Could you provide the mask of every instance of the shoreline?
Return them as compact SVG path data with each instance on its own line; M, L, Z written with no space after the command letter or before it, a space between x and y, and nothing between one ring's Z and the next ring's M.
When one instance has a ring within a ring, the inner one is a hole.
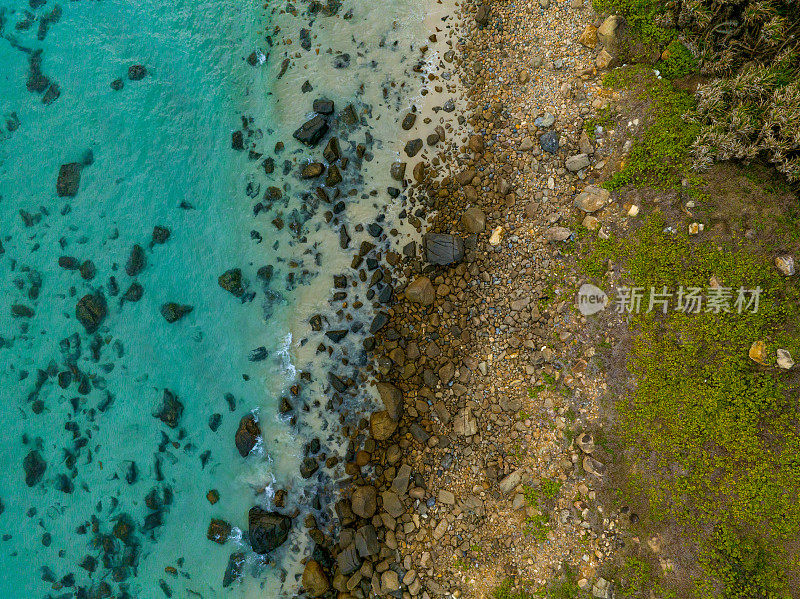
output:
M336 507L343 530L334 549L333 587L346 594L366 585L379 596L404 591L413 596L487 597L511 575L543 585L558 577L565 554L584 564L577 584L589 591L610 545L604 531L610 524L597 500L598 473L580 472L584 456L599 463L572 442L564 444L570 410L558 389L580 390L589 386L582 373L594 350L582 330L583 354L569 347L579 331L568 330L567 338L551 340L548 332L576 328L559 321L568 306L549 279L560 263L560 251L545 236L564 217L575 194L598 175L590 169L575 175L563 168L565 158L578 151L581 126L568 115L567 104L579 104L570 94L563 96L564 84L577 86L573 73L590 53L576 42L592 9L572 1L553 8L548 1L538 13L559 12L545 51L535 52L525 69L512 64L492 74L493 79L470 75L467 67L488 57L501 58L493 39L495 22L516 24L519 38L507 49L519 52L540 39L525 30L526 15L512 15L513 8L491 4L487 15L479 5L462 3L457 21L460 38L453 63L464 86L444 147L414 170L407 190L409 210L422 207L432 217L428 223L413 222L419 234L434 232L461 238L466 248L463 258L448 266L433 266L425 260L422 243L392 269L396 298L387 312L389 322L378 332L373 355L384 409L370 415L369 437L348 467L352 478ZM510 120L506 106L522 111L544 97L543 107L511 128L496 128L495 121ZM586 427L597 418L597 393L584 398L577 418ZM562 148L551 156L540 148L539 136L558 129ZM538 453L515 461L504 445L535 447ZM493 88L494 81L517 81L501 105ZM581 116L588 116L601 103L590 104L597 87L583 93ZM556 122L535 127L532 120L552 110ZM554 55L563 42L559 34L572 42L568 58ZM539 31L538 15L531 8L526 25ZM545 511L558 513L556 522L542 524ZM399 133L402 141L414 138L417 128ZM499 245L489 241L501 226ZM493 280L505 277L499 294ZM565 84L544 83L551 77L564 80ZM365 537L379 542L365 550ZM531 536L520 532L533 527Z

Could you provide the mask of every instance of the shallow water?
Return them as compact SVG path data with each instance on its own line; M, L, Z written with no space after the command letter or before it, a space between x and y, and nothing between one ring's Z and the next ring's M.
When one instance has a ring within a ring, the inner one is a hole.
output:
M210 518L220 518L246 530L248 508L256 503L270 508L274 489L287 490L286 512L315 510L314 497L330 498L338 472L322 470L306 482L297 474L306 441L316 435L331 454L339 451L334 419L322 407L327 386L323 373L346 354L351 366L364 364L357 321L371 318L371 304L339 312L351 334L329 357L316 351L323 333L309 331L309 316L324 313L334 329L337 306L330 306L332 276L348 269L353 253L340 250L338 225L347 225L353 249L370 236L354 227L394 214L385 193L389 165L397 156L395 111L414 101L410 72L416 58L411 48L424 36L422 0L396 0L388 4L344 3L336 16L295 18L281 6L220 0L168 3L82 2L31 4L3 1L0 52L0 279L5 300L0 313L0 425L7 431L0 452L0 527L3 571L0 592L4 597L72 596L107 581L116 596L162 597L161 580L178 596L218 596L230 553L249 550L236 528L224 547L205 538ZM339 129L343 152L351 157L358 142L368 146L360 172L345 171L346 210L327 223L327 206L313 206L302 197L310 186L295 176L309 151L290 138L320 95L335 100L337 111L351 101L363 118L360 125ZM235 596L279 596L294 589L299 560L310 551L299 516L289 541L266 563L247 552L246 576L225 593ZM232 442L240 417L256 409L265 441L245 460ZM267 177L259 161L231 149L231 133L242 126L241 115L251 116L254 148L275 160L275 172ZM88 334L76 319L76 304L83 295L98 292L105 297L108 313L96 333ZM233 267L241 268L254 299L243 302L218 286L217 276ZM85 162L75 197L57 197L55 184L61 164ZM177 396L184 409L174 429L155 417L166 388ZM284 189L283 201L254 218L253 205L270 185ZM22 462L34 450L47 465L39 481L27 487ZM192 305L193 312L168 324L158 311L166 301ZM146 265L135 277L125 272L133 244L143 247ZM134 526L127 546L111 536L113 526L129 518ZM299 50L294 33L303 25L315 36L311 52ZM294 401L296 422L277 414L282 396ZM134 280L145 290L138 302L120 300ZM329 47L352 56L348 68L335 68ZM79 271L58 266L62 256L93 263ZM300 371L311 373L297 398L288 394ZM128 66L141 63L148 71L142 80L129 80ZM164 244L150 242L156 225L172 232ZM285 54L302 53L278 80ZM255 271L272 265L273 278L266 284ZM267 359L250 362L250 351L263 346ZM287 223L280 231L270 223L278 212ZM214 506L205 498L211 488L220 492ZM221 416L216 433L208 425L213 413ZM38 72L58 88L36 84ZM41 48L40 67L31 69L31 59ZM278 156L272 150L279 139L287 146ZM51 21L43 36L39 25L48 14ZM299 92L306 78L315 91ZM145 499L155 488L158 506ZM119 77L125 85L118 91L110 84ZM295 37L294 48L282 44L285 37ZM255 66L244 59L256 51ZM370 240L385 248L386 238Z

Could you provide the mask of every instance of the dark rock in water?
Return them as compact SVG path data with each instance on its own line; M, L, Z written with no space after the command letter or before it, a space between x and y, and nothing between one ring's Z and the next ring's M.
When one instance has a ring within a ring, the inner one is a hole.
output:
M313 103L313 108L314 112L325 115L331 115L334 111L334 101L326 99L315 99Z
M217 278L219 286L237 297L241 297L245 290L242 284L242 273L240 268L234 268L225 272Z
M322 316L318 314L313 316L309 319L309 323L313 331L320 331L322 328Z
M42 103L46 105L50 105L51 104L60 97L60 86L56 83L52 83L47 90L42 98Z
M264 360L268 357L268 352L265 346L261 346L250 351L249 357L250 362L256 362Z
M234 582L241 579L245 560L245 554L240 552L231 554L225 573L224 573L222 585L224 589L229 586Z
M388 317L384 312L379 312L374 318L370 326L370 333L373 334L377 333L380 330L388 323Z
M159 510L151 513L146 516L142 527L144 531L149 531L154 529L163 525L163 512Z
M208 424L211 431L216 432L221 424L222 419L222 415L218 413L213 413L209 418Z
M237 130L232 133L231 141L231 145L232 149L239 151L244 150L244 139L242 131Z
M77 194L79 186L82 167L80 163L75 162L61 165L58 174L56 190L59 197L73 197Z
M50 84L50 80L41 71L41 56L42 50L39 49L31 53L29 60L29 67L28 78L26 82L26 87L29 92L34 93L43 93Z
M34 316L35 312L29 307L22 304L12 304L11 309L11 313L12 317L19 318L30 318Z
M328 172L325 179L325 184L329 187L333 187L337 185L343 181L342 177L338 167L334 164L331 164L328 169Z
M169 229L162 226L156 225L153 230L152 237L152 244L162 244L166 242L169 238L171 233Z
M302 168L301 173L301 178L306 179L316 178L320 176L324 171L324 165L318 162L314 162L307 165Z
M335 69L341 69L348 68L350 65L351 59L349 54L344 53L334 57L333 65Z
M137 282L133 282L128 289L123 295L121 299L124 301L133 302L138 302L142 298L144 289L143 289L142 285Z
M146 68L140 64L136 64L129 67L128 72L128 78L133 81L137 81L142 79L146 76L147 72Z
M162 305L160 309L160 312L167 322L173 323L182 318L193 310L193 306L190 305L178 304L174 302L169 302Z
M328 124L324 117L318 114L306 122L293 133L293 137L302 143L312 147L316 145L322 138L328 130Z
M235 444L239 452L242 457L247 457L258 442L261 436L261 430L253 414L247 414L241 419L235 435Z
M268 175L273 173L275 169L275 163L273 158L269 157L262 162L263 171Z
M340 552L337 556L337 564L340 571L346 576L358 570L361 565L361 563L355 543L351 543L350 545Z
M309 29L301 28L299 35L300 45L304 50L309 51L312 44Z
M184 407L175 394L168 389L164 389L161 406L157 412L153 413L153 416L158 418L171 428L176 428L182 414Z
M119 91L123 89L124 85L123 79L119 78L110 83L110 85L111 89L115 91Z
M287 539L292 523L292 518L276 512L268 512L257 506L250 508L248 516L248 536L253 551L258 554L266 554L283 544Z
M308 93L312 91L313 91L313 87L307 79L303 84L301 88L302 93Z
M259 268L257 272L257 277L263 281L268 283L272 279L274 268L272 265L267 265Z
M401 126L403 130L410 130L414 125L416 121L417 115L414 113L407 113L402 121Z
M104 319L107 313L106 301L103 295L98 293L84 295L78 302L76 306L76 318L84 327L87 333L91 333L95 332Z
M464 242L462 238L448 234L428 233L423 237L425 248L427 261L433 264L442 265L446 265L460 262L464 256Z
M328 376L330 382L333 387L337 392L342 393L346 391L348 387L348 385L342 378L329 371Z
M125 476L126 482L130 485L135 484L138 478L138 470L135 462L133 460L129 466Z
M47 465L40 453L36 450L31 450L26 456L23 461L23 466L25 474L25 481L27 486L32 487L37 484L41 480L46 469Z
M94 264L91 260L86 260L80 265L79 270L81 277L85 280L92 280L96 275L97 270Z
M337 137L331 137L328 142L323 152L323 156L328 163L333 163L340 158L341 155L339 143Z
M207 531L207 538L219 544L225 544L230 536L232 530L232 526L224 520L214 518L211 520Z
M341 249L347 249L351 241L351 238L348 233L346 227L342 225L339 231L339 237L340 245Z
M285 58L282 62L281 64L281 68L276 78L279 79L284 75L288 68L291 62L289 58Z
M303 461L300 467L300 473L303 479L308 479L318 470L319 466L317 460L311 457L306 457Z
M146 264L146 257L143 249L139 244L134 244L133 246L125 267L126 274L133 277L142 272Z
M335 343L339 343L345 338L349 331L346 329L342 330L330 330L325 333L328 338Z
M557 152L559 148L559 144L560 136L557 131L549 131L540 136L540 145L543 150L549 153L553 154Z
M414 157L423 147L423 143L421 139L417 138L407 142L404 149L405 153L410 157Z
M342 112L341 117L345 124L349 126L353 126L359 123L359 118L353 105L349 104Z

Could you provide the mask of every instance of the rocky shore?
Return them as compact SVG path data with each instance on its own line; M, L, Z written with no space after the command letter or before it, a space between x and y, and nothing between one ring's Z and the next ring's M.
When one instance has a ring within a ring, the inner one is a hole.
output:
M407 141L401 161L391 167L393 179L403 182L408 201L401 215L421 236L398 253L390 253L395 298L365 344L374 354L376 388L383 406L351 429L346 483L336 507L339 534L327 557L307 560L302 583L308 594L317 597L332 591L340 599L374 596L419 597L489 597L501 584L523 584L537 590L567 580L597 597L610 597L612 591L599 570L613 549L617 514L608 513L597 499L607 457L592 436L605 383L593 362L595 340L585 318L577 312L572 293L579 279L567 249L576 234L568 225L579 222L602 235L601 223L593 214L609 203L609 193L593 186L607 164L602 132L593 140L584 132L584 121L608 104L596 76L613 62L602 53L614 47L615 24L593 13L585 1L538 1L521 5L464 3L451 35L432 34L431 44L456 65L464 95L450 107L434 106L432 115L410 113L401 122ZM454 112L452 120L437 117L439 110Z

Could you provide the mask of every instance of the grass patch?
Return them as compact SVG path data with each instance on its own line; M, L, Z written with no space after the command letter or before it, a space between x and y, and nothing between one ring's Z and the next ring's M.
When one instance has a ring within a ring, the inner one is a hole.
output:
M613 175L604 185L609 189L617 189L626 185L649 186L664 188L678 186L689 167L690 152L692 144L699 134L700 128L698 124L685 122L683 117L695 104L693 97L686 92L676 89L670 81L657 78L650 68L642 65L614 69L604 77L604 85L617 89L632 89L638 94L637 99L647 102L650 106L648 120L641 135L635 141L621 170Z
M668 28L661 27L655 23L657 18L663 12L665 3L660 0L592 0L596 13L617 14L625 17L633 34L637 36L645 43L662 47L666 46L675 35L675 30Z
M797 387L788 373L774 367L776 348L786 348L796 358L800 353L800 343L793 329L800 316L800 294L795 283L779 274L767 257L730 241L721 246L710 240L692 240L684 233L665 232L665 218L656 212L629 240L594 247L595 259L617 258L622 261L628 285L657 290L696 287L706 290L713 275L731 292L730 311L687 313L675 311L675 298L665 314L658 308L647 313L646 294L641 313L629 315L634 333L628 367L638 383L634 392L615 401L617 434L625 450L622 467L626 474L620 486L623 500L646 504L651 523L676 523L699 549L705 583L697 585L696 598L773 599L787 597L784 572L793 571L798 556L776 548L789 547L800 531L800 473ZM738 288L762 290L757 313L745 307L739 314L734 304ZM765 340L772 367L758 366L748 358L748 349L755 340Z

